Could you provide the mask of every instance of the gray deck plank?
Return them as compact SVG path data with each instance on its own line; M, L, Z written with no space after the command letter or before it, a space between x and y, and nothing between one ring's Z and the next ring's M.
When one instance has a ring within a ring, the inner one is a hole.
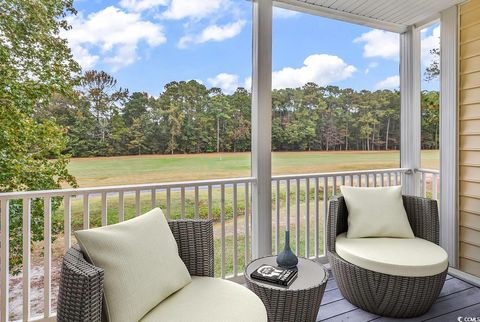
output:
M339 289L337 288L332 290L326 291L325 292L322 299L321 305L325 305L335 301L343 299L343 297Z
M338 288L334 279L329 279L322 303L317 317L317 321L326 321L330 322L337 321L341 322L343 321L364 322L371 321L380 322L407 321L409 322L430 320L435 321L456 321L458 316L478 316L480 312L480 289L468 283L449 275L448 274L447 279L438 299L429 312L422 316L411 319L399 319L380 317L368 312L362 310L356 307L343 298Z
M328 319L323 320L321 321L330 322L342 322L346 321L351 322L363 322L372 320L376 318L378 318L378 316L373 314L357 308L357 309L341 314L335 316Z
M322 321L336 316L356 309L358 308L346 300L344 299L340 299L342 300L335 301L321 306L319 312L317 316L317 321Z
M333 279L329 279L327 282L327 284L325 290L326 291L334 289L337 289L338 287L336 281Z
M453 278L446 281L439 296L439 300L440 300L444 297L453 293L455 293L472 287L472 285L456 278Z
M429 320L428 321L442 322L449 321L458 321L458 317L466 317L475 318L479 316L480 314L480 303L459 310L457 311L452 312L439 317Z

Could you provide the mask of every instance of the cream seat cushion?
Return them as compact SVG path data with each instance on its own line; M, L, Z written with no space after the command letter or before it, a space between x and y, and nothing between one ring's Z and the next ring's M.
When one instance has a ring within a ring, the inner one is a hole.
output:
M149 212L130 220L114 225L76 232L75 235L83 252L91 263L96 266L104 269L104 291L106 312L109 322L126 322L137 321L164 299L190 282L191 278L185 265L179 256L176 241L162 212L158 207Z
M389 237L414 238L403 203L402 190L402 186L380 187L371 188L365 187L359 187L341 186L341 191L344 197L348 212L348 227L347 238L374 237Z
M233 282L215 278L207 277L200 277L192 276L192 282L168 298L158 305L144 317L140 322L156 322L160 321L179 322L187 322L191 321L200 322L267 322L267 317L266 310L263 303L255 294L245 287Z
M345 260L359 267L373 271L390 275L414 277L429 276L438 274L444 271L448 266L448 256L444 249L433 243L420 238L407 239L403 238L346 238L345 232L337 236L335 246L337 254Z

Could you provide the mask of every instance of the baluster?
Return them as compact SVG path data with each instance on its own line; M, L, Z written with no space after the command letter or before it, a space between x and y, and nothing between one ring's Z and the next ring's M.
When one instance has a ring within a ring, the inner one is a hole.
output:
M124 193L125 192L121 191L119 193L118 210L119 208L119 222L123 222L125 219L124 215L125 211L124 206Z
M319 235L319 200L318 196L319 192L319 179L317 176L315 179L315 188L314 186L315 192L314 199L315 215L315 219L314 240L314 249L315 257L318 258L319 245L318 241Z
M51 201L51 197L45 197L44 202L44 266L44 295L44 317L46 318L50 317L51 313L51 256L52 252L51 245L52 247L51 227L51 216L52 212Z
M237 268L237 237L237 185L235 182L233 185L233 194L232 198L233 208L233 271L235 277L238 273Z
M0 299L1 302L0 307L0 321L9 321L9 228L9 200L3 199L1 202L0 214L1 220L1 232L0 230L1 238L0 244L1 254L0 267L1 275L0 286L1 290Z
M210 185L208 185L208 219L212 219L212 186Z
M324 214L323 219L324 217L323 224L323 253L325 256L326 252L325 248L326 242L326 237L325 230L327 226L326 225L326 220L328 212L328 177L323 177L323 202ZM352 185L352 176L350 176L351 181L350 182Z
M66 252L71 246L71 197L72 196L68 195L64 197L64 246Z
M83 229L89 229L90 227L90 215L89 198L89 194L88 192L83 194Z
M195 196L195 200L194 213L195 219L198 219L199 217L199 187L197 186L195 186L195 193L194 191Z
M170 219L171 217L171 190L172 189L168 188L166 190L166 196L167 214L167 219Z
M425 198L426 198L426 176L424 172L422 172L421 175L421 196Z
M305 196L305 257L308 258L310 257L309 237L310 231L309 233L310 225L310 216L309 212L310 206L310 179L306 177L305 186L306 191Z
M287 180L286 183L286 230L290 231L290 180Z
M107 201L107 194L106 192L102 192L101 197L101 222L102 226L106 226L108 224L107 215L108 204Z
M245 266L249 261L250 259L249 250L250 245L249 240L250 236L249 217L249 183L245 182L244 200L245 202Z
M23 216L22 220L23 232L23 252L22 267L23 303L23 321L30 321L30 301L31 275L30 277L31 269L31 200L28 198L23 198ZM64 238L68 239L67 234Z
M295 193L296 199L295 198L296 204L296 211L295 230L295 253L298 257L299 253L300 241L300 180L296 178L296 195Z
M220 189L221 187L221 200L220 198L221 205L220 210L221 232L221 277L224 278L225 276L225 189L224 184L221 184Z
M156 208L157 201L156 200L156 189L152 189L151 192L151 209Z
M141 192L140 190L136 190L135 193L135 217L140 216L141 212L141 201L140 197Z
M280 237L279 239L280 233L280 182L281 181L277 180L275 181L276 185L276 191L275 198L276 196L275 203L275 215L276 213L275 222L276 222L275 227L276 228L275 235L275 252L278 254L280 250Z
M181 198L180 202L181 206L181 218L184 219L185 217L185 188L183 187L182 186L180 190Z
M437 191L437 175L434 173L432 173L432 198L433 200L437 200L438 196Z

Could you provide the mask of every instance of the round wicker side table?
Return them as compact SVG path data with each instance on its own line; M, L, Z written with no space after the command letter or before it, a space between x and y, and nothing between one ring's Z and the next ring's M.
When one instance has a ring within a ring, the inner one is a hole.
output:
M305 258L299 258L298 267L298 276L289 287L283 287L265 283L251 278L249 275L261 265L269 265L276 266L276 256L270 256L257 259L251 262L245 269L244 274L248 288L254 292L263 302L267 310L269 322L306 321L316 321L317 316L328 278L328 273L325 267L319 263Z

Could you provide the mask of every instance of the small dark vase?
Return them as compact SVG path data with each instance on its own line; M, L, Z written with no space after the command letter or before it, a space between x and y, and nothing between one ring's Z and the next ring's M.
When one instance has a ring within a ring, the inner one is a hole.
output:
M290 248L289 231L285 231L285 245L284 250L277 255L276 261L279 267L291 269L296 268L296 267L298 263L298 259L296 255L292 252Z

